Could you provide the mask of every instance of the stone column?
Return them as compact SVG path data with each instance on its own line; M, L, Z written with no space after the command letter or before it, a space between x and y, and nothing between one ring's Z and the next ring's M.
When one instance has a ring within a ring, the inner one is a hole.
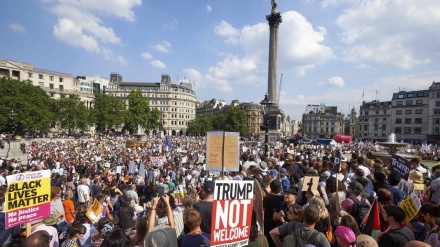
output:
M268 20L270 28L269 53L268 70L268 88L269 100L273 102L272 108L278 109L278 100L277 79L278 69L277 71L278 63L278 31L279 25L282 21L281 14L277 10L273 8L271 14L266 16L267 21Z

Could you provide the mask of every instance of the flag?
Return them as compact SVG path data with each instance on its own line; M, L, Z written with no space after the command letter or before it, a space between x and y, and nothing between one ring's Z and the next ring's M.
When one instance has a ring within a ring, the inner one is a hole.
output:
M380 222L379 209L379 205L377 200L375 200L367 216L365 217L363 222L364 226L362 230L362 233L370 236L374 238L375 238L378 233L379 233L381 229Z
M170 141L169 140L168 136L166 136L165 142L167 149L171 149L172 145Z

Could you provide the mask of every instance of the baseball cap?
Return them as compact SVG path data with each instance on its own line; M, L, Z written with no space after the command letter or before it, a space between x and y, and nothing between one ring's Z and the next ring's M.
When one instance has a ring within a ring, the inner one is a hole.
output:
M274 169L271 169L269 172L269 176L270 174L273 178L274 177L278 175L278 171Z
M354 181L350 183L348 187L353 189L353 190L361 192L363 191L363 187L362 184L356 181Z
M205 181L204 186L204 190L209 193L213 193L214 192L215 182L213 181Z
M286 175L287 174L287 170L285 168L281 168L280 171L280 173Z

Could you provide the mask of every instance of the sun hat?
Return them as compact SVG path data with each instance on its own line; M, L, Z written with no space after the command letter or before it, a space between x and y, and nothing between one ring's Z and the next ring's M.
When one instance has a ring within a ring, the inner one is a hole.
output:
M426 185L424 184L424 180L423 173L422 173L419 171L413 171L409 173L409 179L411 179L413 183L414 189L415 190L426 190Z
M358 236L356 240L357 242L357 247L378 247L378 245L375 239L368 235L362 234L358 235Z
M144 246L159 247L177 247L177 237L174 229L166 225L160 225L155 227L150 231L148 232L145 238L144 245Z
M266 162L262 161L259 163L259 167L260 171L265 172L269 171L268 170L268 167Z

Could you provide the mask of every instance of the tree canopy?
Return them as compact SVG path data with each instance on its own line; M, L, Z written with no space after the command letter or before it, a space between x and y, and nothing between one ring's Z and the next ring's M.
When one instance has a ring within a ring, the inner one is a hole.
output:
M69 95L63 95L55 101L55 106L56 120L60 127L69 131L69 133L78 129L82 130L82 131L86 130L89 126L91 122L89 118L89 111L78 95L71 94Z
M99 131L103 131L103 129L109 130L112 128L121 126L124 122L124 119L127 112L125 108L125 103L119 98L110 95L102 94L95 94L95 98L93 102L93 107L91 110L91 118L92 122L96 124L96 126Z

